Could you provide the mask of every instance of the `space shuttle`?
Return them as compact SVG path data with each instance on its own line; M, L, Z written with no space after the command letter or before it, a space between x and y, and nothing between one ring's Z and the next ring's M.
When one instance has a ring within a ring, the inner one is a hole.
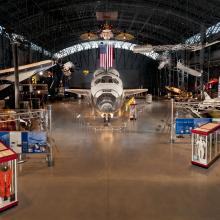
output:
M94 108L101 116L103 118L109 121L114 115L114 114L118 112L122 106L124 102L126 97L132 96L140 93L147 92L147 89L124 89L122 80L121 80L119 72L116 69L112 68L107 69L103 68L99 68L94 72L92 81L91 82L91 89L67 89L64 91L84 96L88 98L91 104Z

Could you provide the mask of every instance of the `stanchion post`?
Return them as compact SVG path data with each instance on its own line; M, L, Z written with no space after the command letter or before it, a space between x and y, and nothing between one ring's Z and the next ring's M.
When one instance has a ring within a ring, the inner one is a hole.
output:
M50 151L48 157L49 155L48 160L48 166L52 166L54 165L53 154L53 144L51 143L51 139L52 123L52 105L48 105L47 107L48 115L48 130L50 143L49 146Z
M170 127L171 125L170 134L170 142L173 143L174 143L174 100L172 97L171 102L171 122Z

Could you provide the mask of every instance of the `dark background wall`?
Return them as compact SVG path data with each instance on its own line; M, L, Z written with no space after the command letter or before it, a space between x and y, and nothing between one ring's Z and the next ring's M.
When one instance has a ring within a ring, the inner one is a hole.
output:
M49 57L44 55L43 52L44 51L36 51L31 49L30 44L25 44L25 46L23 45L22 44L19 48L18 54L19 52L19 65L22 65L30 63L35 62L46 59L50 58ZM0 68L5 68L12 67L13 65L13 61L12 46L10 41L8 37L5 36L5 34L0 34Z
M126 50L122 49L115 49L114 58L114 66L119 72L125 88L148 88L151 92L154 89L156 81L158 71L157 69L158 63L154 60L145 56L139 54L135 54L131 51ZM76 88L89 88L93 76L93 72L99 67L99 53L98 49L91 49L93 50L88 50L76 53L65 58L62 62L70 61L76 64L76 70L72 75L69 81L69 87ZM84 75L82 71L86 69L90 72L88 75Z

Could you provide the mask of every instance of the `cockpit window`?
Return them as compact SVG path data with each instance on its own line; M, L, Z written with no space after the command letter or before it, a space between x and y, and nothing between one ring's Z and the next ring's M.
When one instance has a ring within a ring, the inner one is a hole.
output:
M98 79L95 81L95 84L99 84L101 81L102 80Z
M119 81L117 79L113 79L113 83L118 84L119 84Z
M112 77L108 76L103 76L101 80L102 83L112 83Z
M100 79L97 79L95 82L95 84L104 83L112 83L119 84L119 81L118 80L113 78L110 76L104 76Z

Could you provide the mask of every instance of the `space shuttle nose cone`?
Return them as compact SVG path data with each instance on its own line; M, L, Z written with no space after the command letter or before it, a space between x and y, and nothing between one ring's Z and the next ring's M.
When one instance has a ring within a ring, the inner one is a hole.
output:
M110 103L106 103L101 106L101 111L104 112L112 112L113 108L111 104Z

